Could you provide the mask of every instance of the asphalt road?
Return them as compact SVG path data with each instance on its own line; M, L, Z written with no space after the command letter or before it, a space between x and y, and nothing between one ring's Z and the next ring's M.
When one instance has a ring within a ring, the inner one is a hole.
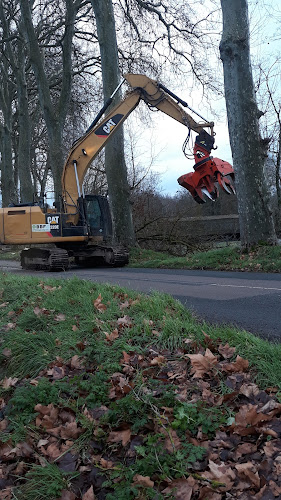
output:
M115 284L135 290L148 293L155 290L170 294L181 302L197 316L215 324L231 324L266 338L279 341L281 337L281 274L274 274L239 272L227 272L184 270L138 269L126 268L98 268L86 269L74 267L66 272L46 273L25 271L21 269L19 263L10 261L0 261L0 270L20 274L43 275L47 277L60 277L67 278L75 275L81 278L98 282Z

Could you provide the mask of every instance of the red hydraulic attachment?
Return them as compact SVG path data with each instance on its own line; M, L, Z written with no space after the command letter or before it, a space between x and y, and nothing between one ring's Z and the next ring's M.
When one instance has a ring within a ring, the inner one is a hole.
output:
M189 191L197 203L205 203L204 194L214 201L219 196L218 185L228 194L235 194L234 182L234 172L232 167L229 163L218 158L214 158L209 155L214 144L214 138L204 130L196 137L194 148L194 153L195 163L194 167L195 172L186 174L178 178L178 183Z

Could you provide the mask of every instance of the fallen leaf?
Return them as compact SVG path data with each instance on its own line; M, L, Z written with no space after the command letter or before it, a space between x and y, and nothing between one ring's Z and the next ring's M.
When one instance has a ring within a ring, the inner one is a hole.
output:
M96 497L95 497L93 489L93 486L92 486L86 491L87 492L83 494L82 499L83 500L95 500Z
M212 368L218 364L218 361L216 356L214 356L212 352L207 348L205 354L203 355L199 353L200 354L188 354L186 355L190 360L191 361L193 378L201 378L206 374L210 374L212 370Z
M235 361L236 362L228 363L221 366L223 366L223 370L229 372L243 372L247 370L249 366L249 361L243 358L238 355Z
M166 361L164 356L160 355L161 356L158 356L154 358L150 361L150 364L154 366L154 365L158 365L162 364Z
M61 313L57 314L54 318L54 320L58 322L63 321L65 321L66 317L65 314Z
M117 324L121 327L128 327L128 328L132 327L133 321L132 323L132 319L129 316L125 315L126 316L117 319Z
M162 493L167 494L173 494L173 498L176 500L191 500L192 498L193 490L193 486L189 484L189 478L187 479L176 479L172 481L171 482L168 487L163 490Z
M78 355L74 355L71 359L70 361L70 365L72 369L82 369L82 362L81 358Z
M260 486L260 479L255 465L251 462L246 462L248 463L236 464L235 467L238 472L238 475L243 479L247 480L257 488L261 487Z
M155 483L151 480L149 476L141 476L143 475L136 474L133 478L133 484L143 486L141 487L153 488L154 484Z
M111 460L106 460L103 458L101 458L100 461L100 465L105 469L110 469L114 466L114 462L110 461Z
M227 359L231 358L234 354L236 350L236 348L234 347L230 347L228 343L224 345L219 345L218 349L219 353L223 356L223 358Z
M37 306L36 306L33 311L36 316L41 316L43 314L43 310Z
M129 301L127 299L126 301L120 304L119 306L120 310L122 310L128 308L130 305Z
M0 382L0 385L5 389L7 389L11 387L15 386L19 379L18 378L6 377Z
M62 490L62 492L61 496L59 500L74 500L76 499L76 495L72 492L68 490Z
M12 353L11 349L6 348L2 351L2 355L7 358L11 357Z
M101 296L101 294L99 294L99 295L93 302L93 303L95 307L98 311L103 312L106 310L106 305L104 304L102 304L102 300L103 300Z
M109 433L107 441L111 443L115 443L122 442L122 445L125 446L128 444L131 438L131 431L130 429L126 429L126 430L117 431L113 431Z
M74 421L75 422L70 422L65 424L65 426L61 428L61 430L60 434L63 439L67 439L69 438L73 439L77 439L81 434L83 431L83 429L79 428L78 427L76 422Z
M104 333L106 337L106 341L111 342L112 342L118 338L119 336L118 329L114 329L110 334L106 332L104 332Z

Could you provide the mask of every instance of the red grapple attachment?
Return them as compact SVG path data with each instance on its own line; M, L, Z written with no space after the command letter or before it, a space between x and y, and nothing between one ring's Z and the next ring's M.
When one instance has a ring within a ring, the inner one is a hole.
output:
M189 173L178 178L178 183L189 191L197 203L205 203L204 194L213 201L219 196L218 185L228 194L235 194L234 182L234 172L232 167L229 163L218 158L214 158L209 155L214 143L214 138L205 131L203 130L196 138L194 149L195 164L193 173Z

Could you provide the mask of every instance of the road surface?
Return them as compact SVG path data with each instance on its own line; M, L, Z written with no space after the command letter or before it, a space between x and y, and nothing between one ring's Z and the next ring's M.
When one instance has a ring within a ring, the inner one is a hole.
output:
M46 277L67 278L75 275L81 278L98 282L115 284L135 290L148 293L154 290L170 294L194 312L196 316L214 324L231 324L266 338L279 341L281 334L281 274L274 274L239 272L225 272L190 270L133 269L129 268L96 268L86 269L74 267L66 272L46 273L25 271L21 269L19 262L9 261L0 261L0 270L7 272L13 272L21 275L30 274L37 276L42 275Z

